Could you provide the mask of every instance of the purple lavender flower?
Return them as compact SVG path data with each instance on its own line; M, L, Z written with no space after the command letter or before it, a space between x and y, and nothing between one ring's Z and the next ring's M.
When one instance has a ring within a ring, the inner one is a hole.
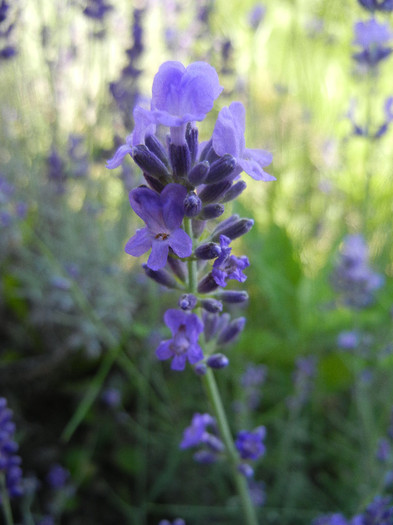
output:
M215 420L213 417L206 413L205 414L195 413L192 419L191 425L184 430L183 438L180 444L180 448L184 449L196 446L204 442L206 438L207 434L207 427L215 425Z
M107 388L102 392L101 397L102 402L109 408L117 408L121 403L121 395L120 391L116 388L111 387L113 388Z
M102 21L106 14L113 9L113 6L105 2L105 0L89 0L88 5L83 11L83 13L86 17Z
M248 22L252 29L256 30L262 21L265 15L266 11L266 7L259 3L256 3L249 12L248 15Z
M196 314L190 313L175 309L170 309L165 312L164 317L165 322L172 332L172 338L161 342L156 351L156 355L159 360L164 360L172 358L171 369L179 371L184 370L187 358L192 365L203 359L203 353L201 348L198 343L199 334L203 331L203 323Z
M213 265L212 274L215 281L219 286L226 287L228 279L234 279L242 283L248 278L245 275L242 270L249 266L249 259L245 256L237 257L233 255L230 255L232 248L228 246L232 240L224 235L220 235L220 243L221 253L215 261Z
M265 453L265 445L262 443L266 435L266 428L263 426L261 426L250 432L245 430L239 432L235 441L235 445L242 459L251 460L255 460Z
M377 11L384 11L386 12L393 11L393 0L358 0L359 4L367 10L372 12Z
M237 175L244 171L249 175L256 180L268 181L277 180L262 169L272 162L272 154L263 150L246 148L244 135L245 131L245 108L241 102L232 102L229 107L224 107L219 113L213 133L212 142L213 148L217 155L222 156L226 154L232 155L237 160L237 168L234 170Z
M14 440L15 425L12 420L13 412L7 408L7 403L6 399L1 397L0 400L0 474L5 475L5 481L8 494L11 497L21 496L23 491L22 488L22 471L20 467L21 459L16 453L18 449L18 445Z
M48 483L53 489L57 490L63 488L67 482L70 476L70 472L59 464L54 464L51 468L47 475L46 479Z
M359 334L355 331L344 331L339 333L337 340L337 345L341 348L347 350L351 350L357 347L359 343Z
M147 266L154 271L165 267L170 249L181 258L190 256L192 252L192 239L180 228L184 215L183 202L187 192L183 186L176 184L168 184L160 195L149 188L140 187L131 191L129 196L132 209L145 221L147 227L137 230L136 234L126 243L125 251L129 254L137 257L143 254L151 248L151 253L147 262Z
M379 23L374 18L364 22L357 22L354 27L355 37L354 44L361 47L361 51L354 54L353 57L359 63L372 67L377 65L382 60L389 56L393 49L385 46L393 37L390 27L387 23L383 24Z

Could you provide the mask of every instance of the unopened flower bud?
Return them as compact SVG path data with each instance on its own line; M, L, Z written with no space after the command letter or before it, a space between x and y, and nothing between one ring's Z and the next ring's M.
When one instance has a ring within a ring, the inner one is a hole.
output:
M197 247L194 253L197 258L205 260L208 260L216 258L221 254L221 249L219 245L215 243L211 242L200 245L200 246Z
M205 182L207 184L217 183L223 180L227 177L232 173L236 166L236 159L231 155L225 154L211 164L209 172Z
M145 263L143 267L147 276L159 284L165 286L169 288L178 288L178 285L176 281L170 273L163 269L155 270L150 269Z
M239 215L235 214L228 218L218 224L217 226L213 231L212 236L214 236L218 235L218 239L222 231L231 225L235 224L240 218Z
M229 361L227 357L223 354L217 353L218 354L214 354L207 359L207 364L210 368L217 369L221 369L226 367L229 365Z
M187 217L194 217L199 214L202 208L202 203L199 197L193 192L189 192L184 200L184 212Z
M186 282L187 278L187 268L185 263L173 257L168 257L168 265L172 271L182 282Z
M211 273L210 273L204 277L198 284L198 288L197 288L199 293L209 293L217 289L218 285L215 280Z
M200 192L199 196L204 204L208 204L212 203L217 202L221 199L231 186L232 182L225 180L215 184L211 184L204 187L202 191Z
M212 204L208 204L207 206L203 207L202 211L200 213L199 218L205 220L209 220L217 218L223 214L225 210L224 206L220 204L216 203Z
M154 134L150 134L145 136L145 144L150 151L156 155L167 168L169 167L169 160L167 156L167 153L164 147L158 138Z
M242 463L238 465L238 471L244 476L249 479L250 477L251 479L254 475L254 469L249 464L245 463Z
M191 184L196 187L203 183L207 176L209 171L210 165L208 161L202 161L195 165L191 170L188 175L188 179Z
M211 313L220 313L222 310L223 306L221 302L215 299L209 298L208 299L204 299L200 301L200 304L202 308Z
M203 440L203 443L209 447L212 451L219 453L219 452L223 452L225 450L225 446L223 442L216 436L212 434L207 433L207 434Z
M186 129L185 137L189 148L191 160L191 164L192 166L195 162L198 150L198 129L190 124L191 123L188 123Z
M248 300L248 293L245 291L238 291L233 290L229 291L224 291L217 293L216 297L220 300L227 303L234 304L242 303Z
M210 139L205 145L202 150L200 156L200 161L204 161L207 160L208 157L211 150L213 150L214 152L212 145L212 139Z
M174 176L180 178L185 177L190 169L191 164L191 160L190 151L188 146L185 142L185 144L175 145L177 144L170 144L169 149L170 159Z
M202 376L206 374L207 370L207 365L204 363L199 363L194 366L194 370L197 375Z
M225 194L221 201L222 202L224 203L229 202L235 199L246 189L247 185L243 180L241 180L234 184L233 184Z
M212 240L215 241L219 241L220 235L224 235L228 237L233 240L247 233L251 229L254 224L254 220L250 219L242 218L222 229L218 233L214 233Z
M161 193L165 186L165 185L160 182L159 180L154 177L151 176L144 172L143 175L146 181L150 187L158 193Z
M135 162L144 172L153 177L165 179L169 179L170 175L166 167L160 159L144 145L136 145L132 150L132 157Z
M181 309L186 310L192 310L197 304L197 298L192 294L183 294L179 299L178 304Z
M217 455L214 453L204 449L197 451L193 456L194 461L195 461L202 464L209 464L213 463L218 460L217 459Z
M246 320L244 317L240 317L231 321L221 332L217 340L217 343L222 345L230 343L234 341L237 336L241 333L244 328Z
M208 342L216 335L219 324L219 316L216 314L211 313L203 312L202 316L204 325L204 331L205 341Z

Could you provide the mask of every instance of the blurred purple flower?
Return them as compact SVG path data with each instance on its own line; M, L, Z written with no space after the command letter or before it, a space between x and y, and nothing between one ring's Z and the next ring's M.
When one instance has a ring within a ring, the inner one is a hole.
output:
M179 446L182 449L193 447L203 443L206 438L207 434L207 427L211 426L215 424L215 420L213 417L206 413L205 414L195 413L192 420L191 425L185 429L183 434L183 438Z
M8 494L11 498L14 497L21 496L23 492L22 485L22 471L20 467L21 459L16 453L18 449L18 444L14 441L15 425L13 421L12 422L13 413L7 406L6 398L0 397L0 474L5 476L5 483Z
M121 395L120 391L116 388L111 387L113 388L107 388L102 392L101 397L102 402L108 407L111 408L117 408L121 403Z
M242 459L251 460L255 460L265 453L265 445L262 443L266 435L266 428L263 426L261 426L250 432L244 430L239 432L235 441L235 445Z
M63 488L69 479L70 475L69 471L58 464L54 464L51 468L47 475L46 479L48 483L52 488L57 490Z
M232 102L229 107L224 107L219 113L213 133L212 140L213 148L217 155L222 156L226 154L232 155L237 160L237 166L234 173L237 175L244 171L249 175L256 180L268 181L277 180L262 169L272 162L272 154L263 150L246 148L244 135L245 131L245 108L241 102Z
M164 360L172 358L171 369L179 371L184 370L187 359L192 365L203 359L203 353L201 348L198 343L199 336L203 329L203 323L196 314L190 313L175 309L168 309L164 315L164 320L166 324L172 331L172 338L161 342L156 351L156 355L159 360Z
M393 35L388 23L383 24L379 23L374 18L364 22L357 22L354 27L355 37L353 44L359 46L363 49L352 56L359 63L364 64L370 67L376 66L380 61L389 56L393 49L383 46L392 39Z
M266 11L266 7L259 3L256 3L251 9L248 14L248 22L252 29L256 30L262 21L265 15Z
M135 213L145 221L147 227L137 230L136 234L126 243L125 251L129 254L137 257L152 249L146 265L153 270L157 270L164 267L167 261L170 247L175 254L181 258L190 256L192 252L192 239L180 228L184 215L183 202L187 192L184 186L177 184L168 184L160 195L147 187L140 187L131 191L129 197L131 206Z
M337 345L341 348L347 350L351 350L357 347L359 343L359 334L355 331L344 331L339 333L337 340Z
M359 4L367 10L373 12L377 10L386 12L393 11L393 0L358 0Z

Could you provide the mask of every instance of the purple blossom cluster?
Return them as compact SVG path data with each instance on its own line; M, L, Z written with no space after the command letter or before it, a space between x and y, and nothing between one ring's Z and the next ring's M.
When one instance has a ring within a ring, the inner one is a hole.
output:
M383 285L384 281L383 276L375 272L370 268L368 260L368 247L362 235L350 235L345 238L343 244L339 258L331 276L331 283L336 292L340 294L341 299L346 306L359 309L368 306L373 300L373 293Z
M0 476L4 477L6 489L10 498L14 497L21 496L23 492L22 487L22 471L20 467L21 459L17 454L18 446L14 440L15 426L14 422L12 421L13 413L7 406L7 402L5 398L0 398Z
M216 71L206 62L194 62L185 68L180 62L170 61L162 64L153 81L150 109L137 105L134 110L134 130L107 164L109 170L121 166L125 156L130 155L143 174L146 184L132 190L129 195L131 207L145 224L128 241L124 250L130 255L137 257L150 252L144 268L147 275L161 285L182 292L178 302L179 309L170 309L165 313L164 321L172 333L171 338L161 342L155 352L159 360L171 359L172 370L183 371L188 360L198 374L203 374L207 367L218 369L228 365L228 357L214 349L234 341L245 325L245 318L232 319L228 313L222 313L223 304L243 304L248 298L246 291L226 290L228 281L233 280L243 283L246 279L244 271L249 265L247 256L237 256L232 253L231 241L249 232L254 220L233 215L218 223L214 222L225 213L225 205L238 197L246 189L246 182L240 177L243 170L255 180L264 181L275 179L263 170L272 161L272 154L262 150L247 148L245 142L245 110L241 102L234 102L219 112L210 140L200 143L196 122L204 120L222 90ZM199 342L202 333L212 349L205 356ZM168 128L168 135L164 136L163 128ZM194 272L189 268L195 261Z
M340 513L336 513L322 516L313 521L311 525L391 525L393 522L393 508L391 499L387 497L379 497L381 496L375 498L371 504L369 504L363 513L355 515L352 519L347 519Z

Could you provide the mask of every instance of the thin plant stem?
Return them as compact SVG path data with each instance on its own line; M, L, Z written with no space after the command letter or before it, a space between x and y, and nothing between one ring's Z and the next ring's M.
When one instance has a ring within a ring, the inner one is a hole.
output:
M1 500L1 504L6 525L14 525L14 522L8 492L6 486L5 474L1 472L0 477Z

